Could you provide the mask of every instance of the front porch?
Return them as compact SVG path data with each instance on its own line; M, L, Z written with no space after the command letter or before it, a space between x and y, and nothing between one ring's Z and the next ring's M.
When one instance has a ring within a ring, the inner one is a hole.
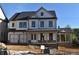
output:
M18 44L34 44L35 46L35 44L39 45L44 44L56 44L57 42L57 32L52 32L54 31L50 32L52 31L47 32L45 31L43 32L9 32L8 35L8 41L9 43Z

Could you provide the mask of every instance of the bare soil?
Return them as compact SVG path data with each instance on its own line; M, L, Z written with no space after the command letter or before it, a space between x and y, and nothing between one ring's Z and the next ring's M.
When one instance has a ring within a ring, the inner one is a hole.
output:
M35 48L29 45L30 46L22 45L7 45L7 49L9 50L22 51L32 51L40 53L42 51L38 48L40 47Z
M26 46L28 45L7 45L7 49L11 50L20 51L33 51L39 53L41 53L41 49L38 47L34 47L30 45ZM78 53L79 55L79 48L68 48L60 46L59 46L57 51L60 52L70 53L74 53L77 54Z
M68 48L59 46L58 49L59 51L68 52L75 53L79 53L79 48Z

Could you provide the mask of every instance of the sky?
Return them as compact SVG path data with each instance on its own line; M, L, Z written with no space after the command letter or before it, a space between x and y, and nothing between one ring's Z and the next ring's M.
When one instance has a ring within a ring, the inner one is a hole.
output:
M16 3L2 3L2 7L8 19L12 17L15 13L19 12L28 11L35 11L39 9L41 7L43 7L48 10L55 10L57 18L57 26L64 27L67 25L70 25L71 28L79 28L79 4L75 3L18 3L20 4Z

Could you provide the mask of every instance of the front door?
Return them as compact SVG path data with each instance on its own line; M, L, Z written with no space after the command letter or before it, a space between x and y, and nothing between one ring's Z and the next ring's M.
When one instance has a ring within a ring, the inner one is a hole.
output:
M44 41L44 34L42 33L40 33L40 37L41 41Z
M53 39L53 33L49 33L49 40L52 41Z

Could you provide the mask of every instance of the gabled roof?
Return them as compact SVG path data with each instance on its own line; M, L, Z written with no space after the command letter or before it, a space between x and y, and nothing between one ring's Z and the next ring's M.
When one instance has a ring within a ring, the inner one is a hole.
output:
M37 11L37 12L41 10L42 9L46 11L50 14L56 16L56 14L54 10L53 11L49 11L42 7L40 7Z
M41 8L45 9L44 8L42 7L36 11L29 11L16 13L8 20L13 21L22 19L20 20L24 19L22 20L26 19L25 20L28 18L32 18L32 16L34 16ZM56 15L55 11L47 11L48 10L44 9L49 13L55 17L51 17L54 18L56 19L57 18ZM39 17L34 17L37 18Z
M60 32L72 32L74 31L70 28L60 28L60 30L59 28Z
M45 8L41 7L37 10L37 12L41 10L42 9L46 11L47 11Z
M16 13L10 18L10 22L11 21L17 18L17 16L21 13Z

